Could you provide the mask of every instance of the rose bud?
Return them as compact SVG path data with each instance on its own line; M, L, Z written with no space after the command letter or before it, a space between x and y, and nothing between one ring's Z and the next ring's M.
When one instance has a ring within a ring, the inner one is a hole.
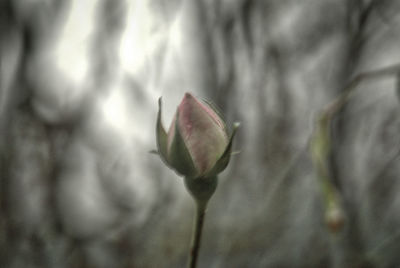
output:
M216 110L209 104L197 99L189 93L185 93L184 97L177 110L167 134L161 122L161 97L159 100L159 109L156 130L156 134L158 153L167 166L175 170L179 175L191 178L209 178L215 176L226 168L229 162L233 138L239 123L234 124L233 131L229 137L225 123L221 118Z
M326 213L325 214L325 218L326 224L328 228L331 233L337 233L342 230L345 224L346 219L344 213L341 208L336 205L337 206L330 207Z

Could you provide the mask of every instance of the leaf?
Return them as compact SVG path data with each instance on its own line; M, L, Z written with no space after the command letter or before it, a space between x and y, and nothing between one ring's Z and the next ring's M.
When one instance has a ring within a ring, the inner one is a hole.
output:
M156 131L156 139L158 151L157 153L159 154L161 159L168 165L169 161L168 162L167 145L167 134L162 124L162 119L161 121L162 113L162 101L161 96L158 101L159 109L157 118Z
M191 156L185 144L180 132L179 127L179 109L176 113L176 118L175 131L171 146L169 155L168 156L169 160L169 164L180 174L188 177L192 177L196 176L197 172L196 168L194 164Z

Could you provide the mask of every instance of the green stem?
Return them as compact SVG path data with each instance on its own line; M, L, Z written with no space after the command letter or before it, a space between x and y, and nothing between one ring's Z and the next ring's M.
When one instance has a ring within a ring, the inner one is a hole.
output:
M214 193L216 189L218 180L216 175L212 177L203 177L197 178L185 177L185 185L187 189L192 196L196 204L196 211L195 222L193 231L192 240L191 251L190 249L188 268L195 268L197 262L200 246L201 237L207 204L210 199Z
M198 205L196 205L196 215L193 233L191 249L189 259L188 267L191 268L196 268L198 256L200 248L201 237L205 215L205 207Z

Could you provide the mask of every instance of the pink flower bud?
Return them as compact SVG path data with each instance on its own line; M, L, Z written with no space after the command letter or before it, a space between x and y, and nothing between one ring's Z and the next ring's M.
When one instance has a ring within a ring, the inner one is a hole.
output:
M181 175L188 177L196 177L213 176L224 170L228 164L231 150L231 146L235 130L238 125L234 125L234 131L229 138L226 127L224 122L218 114L210 105L195 98L190 93L186 93L178 108L172 123L167 134L161 123L161 99L159 102L160 108L158 117L156 130L158 151L161 157L167 165L176 171Z

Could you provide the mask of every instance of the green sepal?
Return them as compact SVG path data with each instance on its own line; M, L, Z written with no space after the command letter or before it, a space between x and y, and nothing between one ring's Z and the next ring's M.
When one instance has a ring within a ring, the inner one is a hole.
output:
M167 134L162 124L162 118L161 120L162 114L162 101L161 96L158 101L159 109L157 117L156 132L156 137L157 147L158 153L163 162L169 165L167 150Z
M200 209L205 209L207 205L208 202L214 193L217 187L218 182L218 178L217 176L214 176L210 177L201 177L197 178L193 177L185 177L184 180L185 186L189 192L196 202Z
M186 176L193 177L197 175L197 171L196 169L189 151L186 146L182 136L179 129L179 110L177 110L176 114L175 127L175 131L170 150L170 154L168 155L169 163L180 175Z
M234 122L232 133L230 137L229 142L224 152L221 156L217 161L215 165L205 176L214 176L225 170L230 160L231 153L232 149L233 140L237 130L240 125L240 123L236 122L235 124Z

